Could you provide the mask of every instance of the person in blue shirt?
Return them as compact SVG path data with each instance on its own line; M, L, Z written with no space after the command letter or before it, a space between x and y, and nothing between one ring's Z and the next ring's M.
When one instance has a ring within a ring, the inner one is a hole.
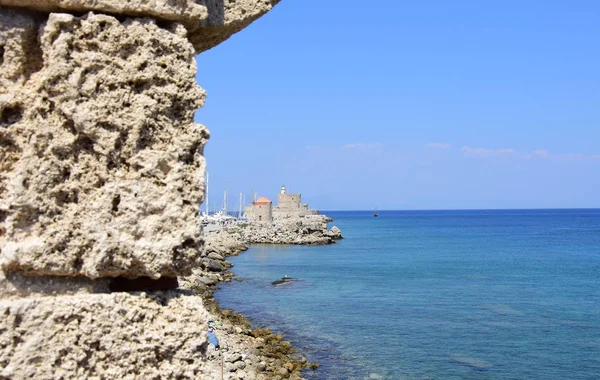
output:
M215 347L215 351L218 351L220 348L219 341L217 337L212 329L209 329L207 333L208 342L214 346Z

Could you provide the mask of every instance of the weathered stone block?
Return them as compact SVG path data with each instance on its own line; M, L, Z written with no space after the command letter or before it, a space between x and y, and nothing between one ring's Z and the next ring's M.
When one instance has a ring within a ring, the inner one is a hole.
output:
M209 49L224 41L273 8L281 0L156 0L152 1L140 0L0 0L0 5L19 7L48 12L71 12L82 13L90 11L138 17L143 16L148 16L158 20L181 23L188 31L190 40L198 53Z
M65 14L50 14L45 23L35 15L4 10L0 14L0 44L2 51L0 78L0 108L2 124L0 131L0 224L0 265L2 270L34 275L83 276L94 278L107 276L148 277L175 276L189 273L198 263L202 241L198 208L202 199L204 166L203 147L209 136L206 128L193 122L193 114L204 102L205 94L195 82L195 53L181 24L173 24L170 29L161 28L151 19L124 19L90 13L81 17Z
M204 338L208 316L199 297L182 295L174 292L165 292L147 296L143 293L135 295L125 293L81 295L0 300L0 378L16 379L103 378L115 379L136 378L143 379L166 378L211 378L200 372L207 367L205 363L206 346Z

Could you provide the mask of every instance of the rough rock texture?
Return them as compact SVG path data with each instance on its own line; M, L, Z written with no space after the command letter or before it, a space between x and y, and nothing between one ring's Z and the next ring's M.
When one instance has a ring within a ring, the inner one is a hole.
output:
M25 276L18 274L6 274L0 270L0 299L5 298L10 298L51 295L68 295L79 294L102 293L108 292L109 286L109 279L93 280L85 277L71 278L67 280L63 277L33 276Z
M341 231L335 226L336 231L327 231L327 223L330 219L323 215L306 215L308 216L278 220L268 223L257 222L240 225L230 230L230 233L241 235L241 240L249 244L257 243L268 244L295 244L316 245L331 244L336 240L341 239Z
M248 246L242 240L241 234L232 232L235 228L228 227L224 229L209 230L205 237L206 257L221 264L222 271L215 271L208 267L201 267L195 268L192 275L179 279L180 288L192 290L203 296L218 327L215 332L220 340L224 362L225 378L238 379L300 379L300 371L307 368L318 368L316 363L309 364L304 357L299 357L288 341L283 340L282 335L274 334L268 329L251 329L247 319L229 310L222 310L214 304L212 293L218 283L235 279L230 269L233 265L225 259L246 250ZM220 361L220 356L209 349L207 362ZM221 378L218 371L215 376L207 378ZM282 368L287 371L282 372Z
M122 293L106 294L94 294L54 297L44 297L16 300L0 300L0 378L17 378L54 379L61 378L111 378L115 379L132 378L201 378L207 374L206 357L206 345L201 332L209 317L198 297L166 292L151 295Z
M237 253L247 250L247 242L243 241L241 234L232 233L228 230L218 230L206 233L205 240L205 250L208 257L215 257L211 255L218 255L223 259L233 254L234 252Z
M342 239L342 233L340 229L336 226L333 226L330 230L328 234L332 239L337 240Z
M204 93L193 80L196 72L193 50L181 25L166 31L150 19L128 19L121 21L111 16L90 14L80 17L64 14L52 14L40 28L40 46L36 46L36 19L14 12L2 12L0 35L5 42L0 85L0 107L2 111L1 148L3 230L0 236L1 265L4 270L39 275L87 276L93 278L108 276L175 276L188 273L197 264L202 240L197 209L203 194L204 159L201 152L209 134L203 126L193 123L193 112L203 104ZM43 62L26 60L27 55L41 58Z
M204 253L198 207L203 198L204 146L209 136L206 128L193 122L194 111L203 104L205 95L195 82L195 54L216 45L271 8L276 1L108 0L0 0L0 379L43 379L70 378L122 379L221 378L221 357L207 351L206 331L209 314L202 298L186 290L113 292L118 281L156 289L156 283L177 283L175 277L201 269L218 273L227 267L217 252ZM229 326L223 342L231 342L231 352L240 357L254 353L251 360L230 359L226 378L267 379L278 364L256 354L261 342L248 346L247 333Z
M225 259L230 256L234 256L248 249L248 245L253 243L270 244L331 244L338 240L343 238L341 230L334 225L328 232L326 223L333 220L325 215L296 217L270 223L258 222L241 222L231 225L208 227L205 231L205 251L201 266L195 268L190 276L180 278L180 287L197 291L204 294L205 289L213 289L216 284L223 281L232 281L233 275L229 270L233 265Z
M202 51L207 50L217 45L227 39L233 34L241 30L273 8L280 0L204 0L203 3L207 6L208 12L208 19L198 28L192 28L190 34L190 40L198 51Z
M55 12L62 12L66 11L81 13L90 11L129 16L149 16L159 20L182 23L189 33L189 38L198 53L209 49L228 39L231 35L239 31L270 10L279 0L159 0L149 1L143 0L1 0L0 5L30 8L38 11Z

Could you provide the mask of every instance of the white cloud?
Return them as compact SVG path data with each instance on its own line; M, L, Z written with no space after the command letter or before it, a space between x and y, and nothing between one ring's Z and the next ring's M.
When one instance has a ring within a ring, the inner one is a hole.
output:
M529 152L519 152L512 148L502 149L473 148L468 146L464 146L460 149L466 156L475 157L515 157L527 159L547 159L570 160L593 160L600 159L600 155L596 154L592 155L588 155L580 153L554 154L544 149L539 149Z
M346 144L341 147L344 149L355 149L359 148L374 149L379 149L383 148L383 143L379 142L376 142L372 143L358 143Z
M427 147L437 149L448 149L452 147L452 145L448 143L444 143L436 142L435 143L431 143L427 144Z
M546 159L551 157L553 155L548 151L543 149L539 149L525 155L526 158L542 158Z
M515 149L510 148L498 149L474 148L467 146L463 146L460 150L467 156L489 157L500 156L509 156L517 153Z

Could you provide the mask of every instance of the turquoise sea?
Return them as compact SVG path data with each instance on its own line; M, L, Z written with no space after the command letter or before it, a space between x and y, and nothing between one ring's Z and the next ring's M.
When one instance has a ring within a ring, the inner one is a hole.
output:
M308 379L600 379L600 210L574 210L412 211L381 211L377 219L369 212L325 212L343 232L345 239L331 246L256 246L229 261L234 264L233 272L244 281L223 284L215 295L222 308L231 308L247 316L256 325L262 324L282 333L311 361L318 361L321 368L303 374ZM276 287L270 283L284 275L299 278L294 284Z

